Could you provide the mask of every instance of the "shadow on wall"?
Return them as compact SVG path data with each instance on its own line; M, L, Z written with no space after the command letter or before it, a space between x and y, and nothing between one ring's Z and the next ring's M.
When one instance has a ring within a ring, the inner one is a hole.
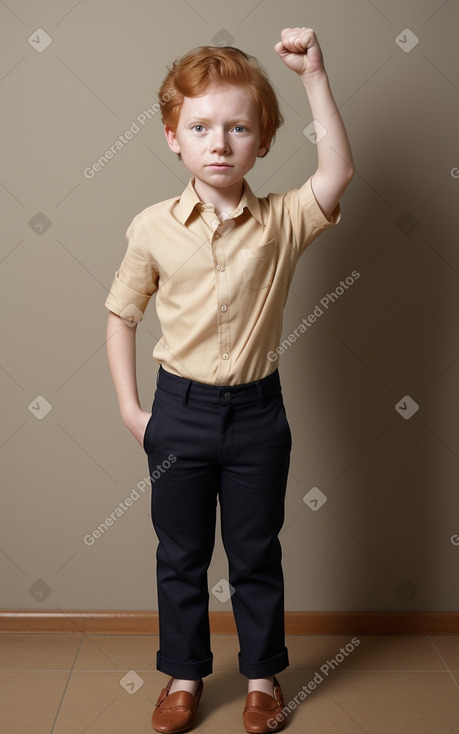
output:
M295 426L290 504L291 518L300 513L304 528L302 557L312 561L305 565L305 585L312 609L321 608L328 597L331 610L454 610L456 606L455 580L456 548L451 538L458 529L451 522L458 510L455 495L458 474L457 425L446 402L456 368L458 313L458 273L448 251L458 222L452 200L457 180L447 166L439 167L438 160L451 155L448 133L423 153L425 169L436 172L427 180L414 175L419 156L418 137L427 136L434 120L417 115L424 102L425 89L420 86L398 111L398 128L392 132L374 119L374 156L361 167L356 159L357 174L343 200L343 219L338 230L322 235L307 253L292 288L302 293L303 311L290 316L283 333L309 313L317 316L305 334L284 353L280 367L289 414ZM398 104L386 88L385 106ZM410 134L414 126L423 128L414 142ZM284 541L289 556L288 527L284 528ZM350 128L351 142L359 130ZM298 385L304 387L298 400Z

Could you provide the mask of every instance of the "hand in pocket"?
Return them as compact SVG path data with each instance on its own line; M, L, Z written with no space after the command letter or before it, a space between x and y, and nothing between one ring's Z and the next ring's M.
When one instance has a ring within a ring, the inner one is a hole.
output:
M126 421L126 425L132 434L139 444L143 447L143 442L146 428L151 416L151 413L141 410L139 410L133 417Z

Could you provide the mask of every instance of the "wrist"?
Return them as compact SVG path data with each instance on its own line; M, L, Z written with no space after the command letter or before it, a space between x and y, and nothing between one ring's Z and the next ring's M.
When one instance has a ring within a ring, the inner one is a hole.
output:
M299 75L301 80L307 91L309 91L316 87L324 84L328 86L329 82L327 73L324 67L313 71L305 72Z
M126 427L130 428L135 422L139 415L139 413L143 412L139 404L134 404L130 403L125 405L120 406L120 411L123 422Z

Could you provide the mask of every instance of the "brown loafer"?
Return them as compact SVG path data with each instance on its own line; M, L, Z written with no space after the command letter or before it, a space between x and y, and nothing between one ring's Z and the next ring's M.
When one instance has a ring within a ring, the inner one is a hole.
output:
M285 704L280 686L276 678L274 676L274 696L258 691L254 691L249 693L246 700L246 704L243 713L243 723L246 731L250 734L261 734L280 730L286 722L286 718L282 710Z
M166 687L162 690L156 703L152 718L152 725L155 730L164 734L172 734L185 731L192 727L199 702L203 689L203 681L201 680L195 697L187 691L178 691L169 695L169 690L174 678L171 678Z

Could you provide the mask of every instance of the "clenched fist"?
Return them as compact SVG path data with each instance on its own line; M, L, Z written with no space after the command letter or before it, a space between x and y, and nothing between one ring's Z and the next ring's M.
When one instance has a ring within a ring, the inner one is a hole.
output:
M287 28L281 31L281 40L274 46L275 50L286 65L301 76L312 74L318 71L324 71L323 55L314 30L309 28Z

